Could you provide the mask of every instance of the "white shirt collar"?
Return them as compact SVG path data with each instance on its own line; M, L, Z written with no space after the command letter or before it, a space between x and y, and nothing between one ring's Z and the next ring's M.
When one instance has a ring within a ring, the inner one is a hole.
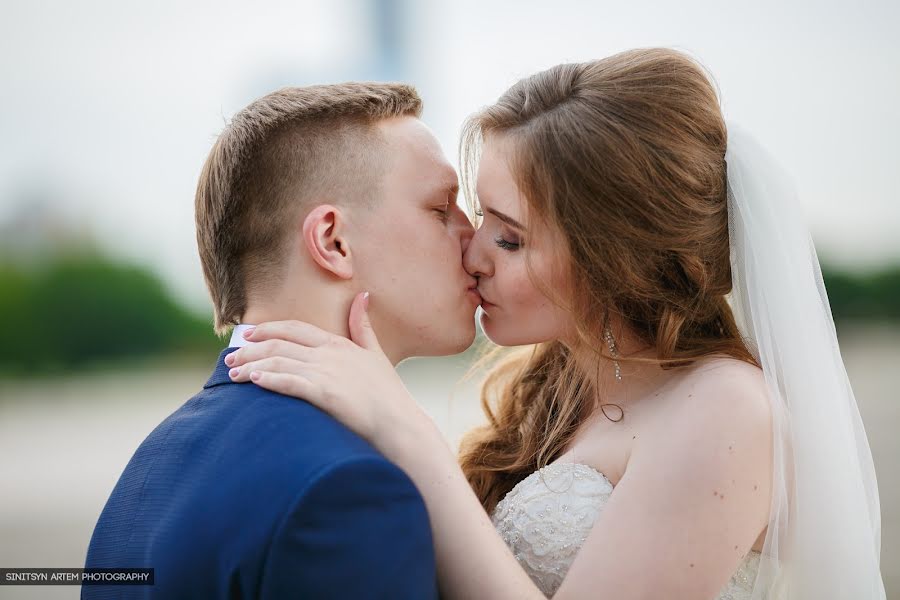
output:
M234 327L232 335L228 347L242 347L254 343L247 340L242 336L244 332L249 329L255 327L255 325L249 324L239 324Z

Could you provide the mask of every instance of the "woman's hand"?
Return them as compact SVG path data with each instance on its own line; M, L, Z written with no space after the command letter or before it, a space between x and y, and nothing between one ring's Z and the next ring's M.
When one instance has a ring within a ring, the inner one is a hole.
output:
M246 339L256 343L241 348L227 356L225 362L231 369L230 374L234 382L251 381L269 390L303 399L324 410L387 454L394 439L420 424L427 416L414 401L390 361L381 349L368 317L368 293L357 295L350 308L349 327L352 340L332 334L310 324L298 321L277 321L262 323L245 335Z

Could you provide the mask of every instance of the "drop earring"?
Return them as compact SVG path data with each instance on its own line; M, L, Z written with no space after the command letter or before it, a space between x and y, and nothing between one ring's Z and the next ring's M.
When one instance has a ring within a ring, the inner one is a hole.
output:
M604 329L604 337L608 346L610 354L614 359L618 356L617 348L608 323L607 323ZM613 363L615 371L615 377L617 381L621 381L622 379L619 362L613 359Z

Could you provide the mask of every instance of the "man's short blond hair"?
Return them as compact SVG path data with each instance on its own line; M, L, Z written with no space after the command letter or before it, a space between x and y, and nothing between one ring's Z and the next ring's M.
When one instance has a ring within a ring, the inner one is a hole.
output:
M374 201L385 162L382 142L374 126L384 118L421 115L421 100L413 86L393 83L347 83L281 89L258 99L235 115L215 141L200 175L195 200L197 239L204 276L213 301L215 333L223 336L231 325L238 324L248 304L248 292L268 289L283 279L287 236L305 204L311 197L337 204L355 201Z

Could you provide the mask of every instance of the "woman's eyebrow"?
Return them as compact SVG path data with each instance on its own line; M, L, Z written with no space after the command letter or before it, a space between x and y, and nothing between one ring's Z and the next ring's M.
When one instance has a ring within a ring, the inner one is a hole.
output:
M512 218L507 215L492 208L487 208L487 212L491 213L500 220L505 223L513 227L522 231L525 231L525 227L521 224Z

